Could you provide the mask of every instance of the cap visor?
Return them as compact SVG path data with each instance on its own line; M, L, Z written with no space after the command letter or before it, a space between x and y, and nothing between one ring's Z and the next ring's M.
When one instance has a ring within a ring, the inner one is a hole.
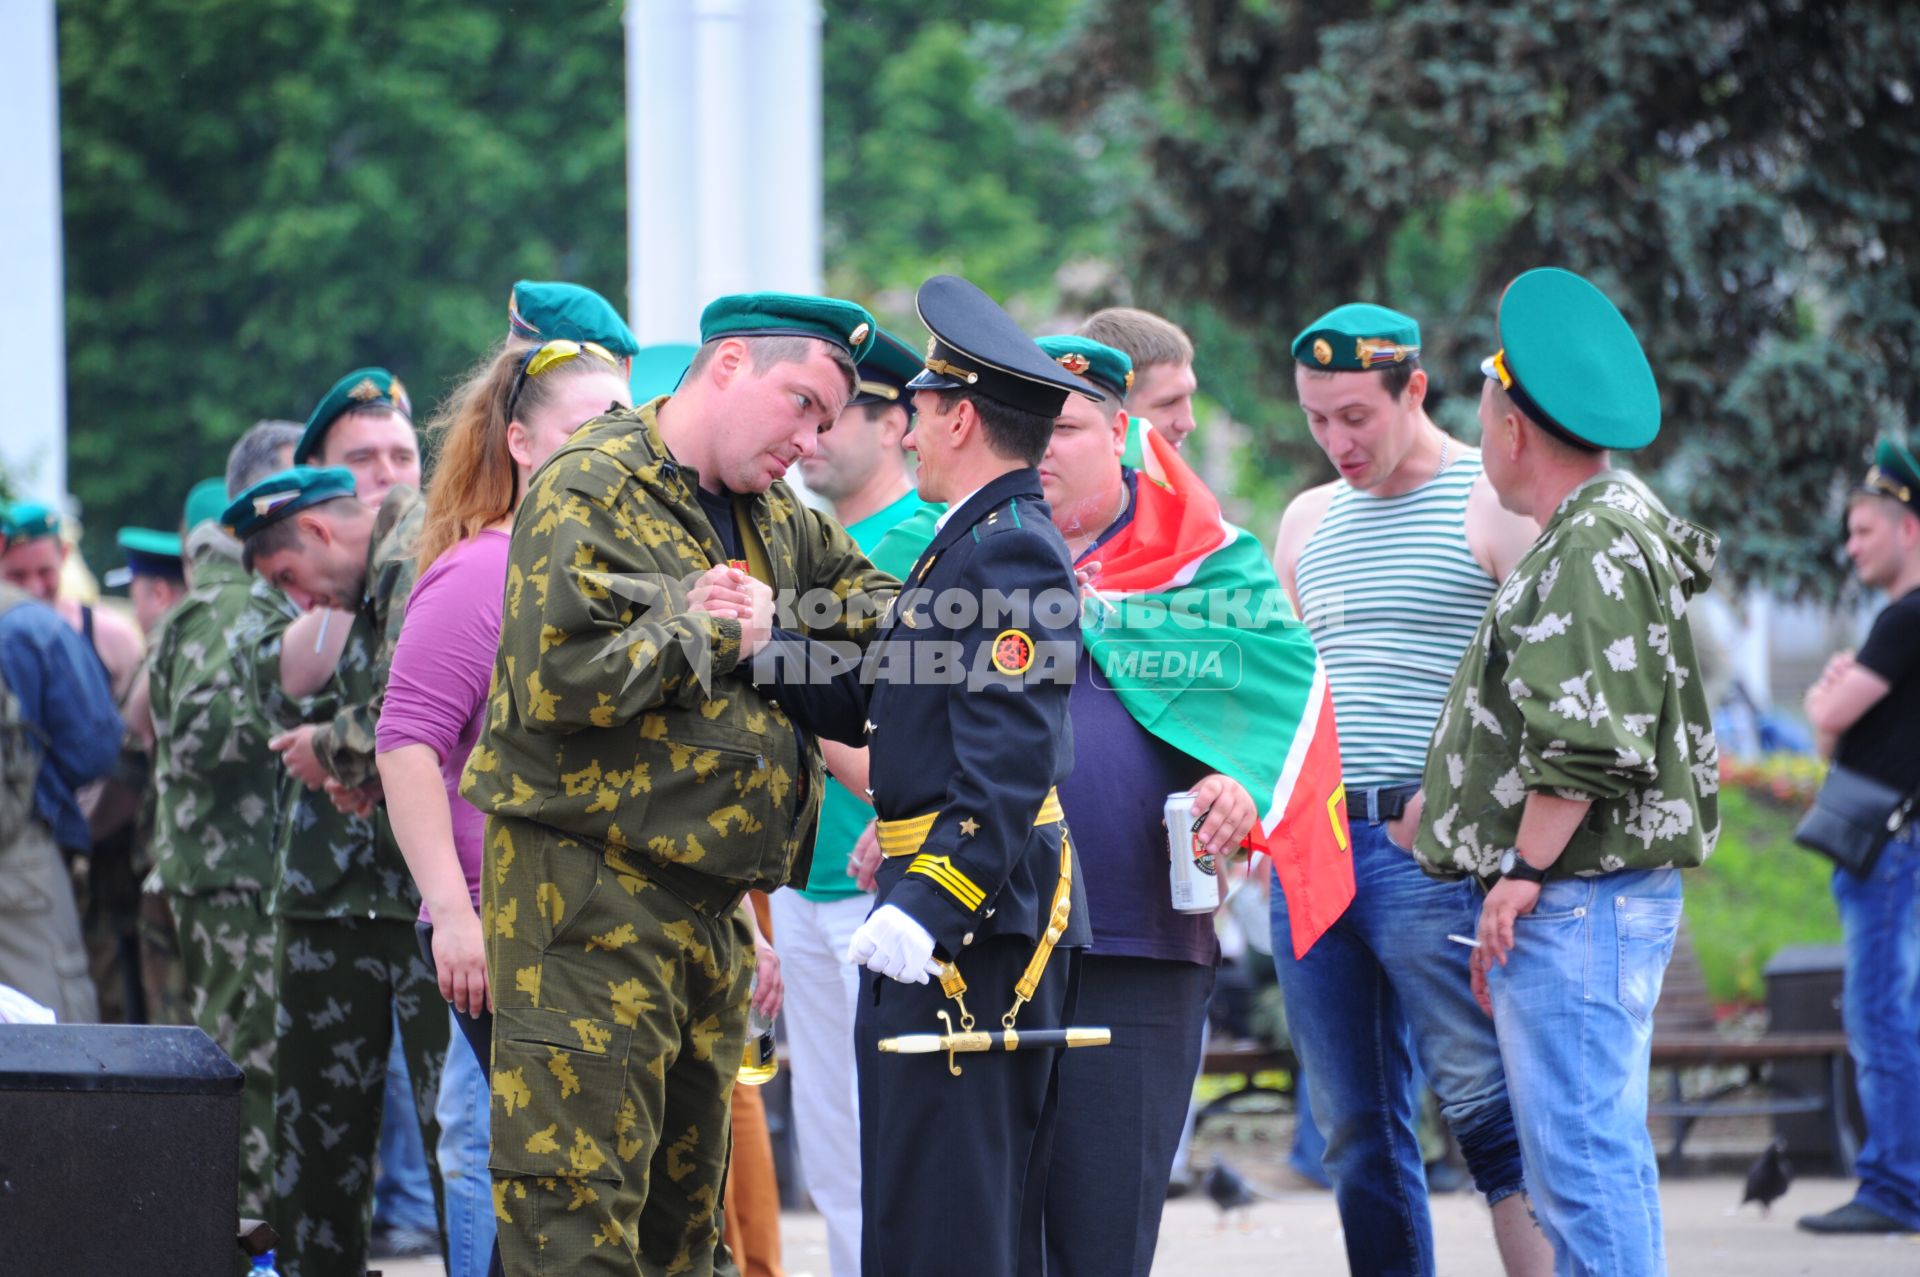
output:
M1482 360L1480 368L1484 376L1495 381L1500 380L1499 373L1494 362L1494 356L1490 356Z
M130 584L134 574L129 567L118 567L109 570L102 575L102 584L107 588L122 588Z
M906 389L911 391L951 389L964 388L965 384L957 379L936 373L929 369L923 371L906 383Z

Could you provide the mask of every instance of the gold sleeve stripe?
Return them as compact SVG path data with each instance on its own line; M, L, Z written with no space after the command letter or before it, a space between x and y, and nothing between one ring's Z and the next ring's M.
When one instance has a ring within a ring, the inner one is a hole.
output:
M985 891L953 865L949 857L924 854L917 857L905 871L910 874L918 873L928 877L951 895L969 912L977 911L984 903Z

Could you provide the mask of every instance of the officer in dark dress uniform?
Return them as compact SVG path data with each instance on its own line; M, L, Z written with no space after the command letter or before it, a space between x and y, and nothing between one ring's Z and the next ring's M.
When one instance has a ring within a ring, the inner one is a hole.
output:
M920 288L918 313L934 335L923 372L909 384L919 412L907 445L918 453L920 495L950 507L867 653L857 659L778 629L754 669L791 715L825 737L872 747L870 777L882 852L875 911L854 935L848 959L868 967L855 1025L862 1144L863 1270L867 1274L1016 1273L1033 1267L1051 1128L1059 1048L1021 1049L1020 1034L1063 1028L1071 1011L1075 953L1090 937L1077 865L1054 787L1073 765L1068 698L1079 648L1078 595L1069 554L1042 497L1036 465L1067 394L1103 395L1050 360L994 302L967 281L941 275ZM993 1034L992 1054L893 1054L882 1041L965 1029Z

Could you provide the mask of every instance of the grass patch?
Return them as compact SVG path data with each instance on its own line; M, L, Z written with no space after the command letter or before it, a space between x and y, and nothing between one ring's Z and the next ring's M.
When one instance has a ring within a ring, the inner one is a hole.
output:
M1839 943L1842 931L1829 888L1831 862L1796 845L1790 836L1802 809L1797 802L1781 802L1768 795L1728 784L1719 792L1722 832L1718 847L1704 867L1686 873L1686 914L1711 998L1718 1004L1764 1001L1764 967L1778 949L1791 945Z

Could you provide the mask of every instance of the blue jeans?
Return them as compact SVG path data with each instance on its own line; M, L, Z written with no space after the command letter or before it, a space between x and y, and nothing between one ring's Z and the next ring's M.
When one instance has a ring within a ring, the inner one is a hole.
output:
M1557 1273L1617 1277L1649 1277L1666 1272L1655 1152L1646 1125L1652 1015L1681 920L1682 885L1679 871L1666 868L1551 881L1543 887L1533 912L1516 921L1514 948L1505 966L1491 968L1487 982L1537 1219L1555 1251Z
M1915 1079L1920 1077L1920 847L1911 826L1888 844L1867 880L1841 870L1835 870L1831 886L1844 928L1846 959L1843 1013L1866 1126L1866 1140L1855 1162L1860 1181L1856 1199L1910 1229L1920 1229L1920 1104L1915 1097Z
M493 1246L495 1230L489 1162L490 1098L486 1070L458 1023L464 1016L448 1007L455 1023L435 1112L440 1126L438 1157L444 1184L449 1277L486 1277Z
M1385 824L1350 817L1357 891L1351 907L1302 959L1293 959L1286 901L1276 879L1271 893L1275 962L1295 1051L1308 1078L1312 1117L1327 1141L1323 1162L1340 1210L1350 1267L1358 1274L1425 1274L1434 1271L1434 1255L1424 1167L1416 1130L1415 1052L1480 1190L1492 1205L1523 1188L1521 1157L1493 1027L1471 999L1466 948L1447 940L1448 933L1471 934L1479 906L1471 883L1431 878L1387 839Z
M392 1044L386 1073L381 1133L378 1152L379 1167L375 1190L374 1226L384 1229L410 1229L436 1235L439 1231L432 1182L420 1131L414 1094L407 1067L396 1013Z

